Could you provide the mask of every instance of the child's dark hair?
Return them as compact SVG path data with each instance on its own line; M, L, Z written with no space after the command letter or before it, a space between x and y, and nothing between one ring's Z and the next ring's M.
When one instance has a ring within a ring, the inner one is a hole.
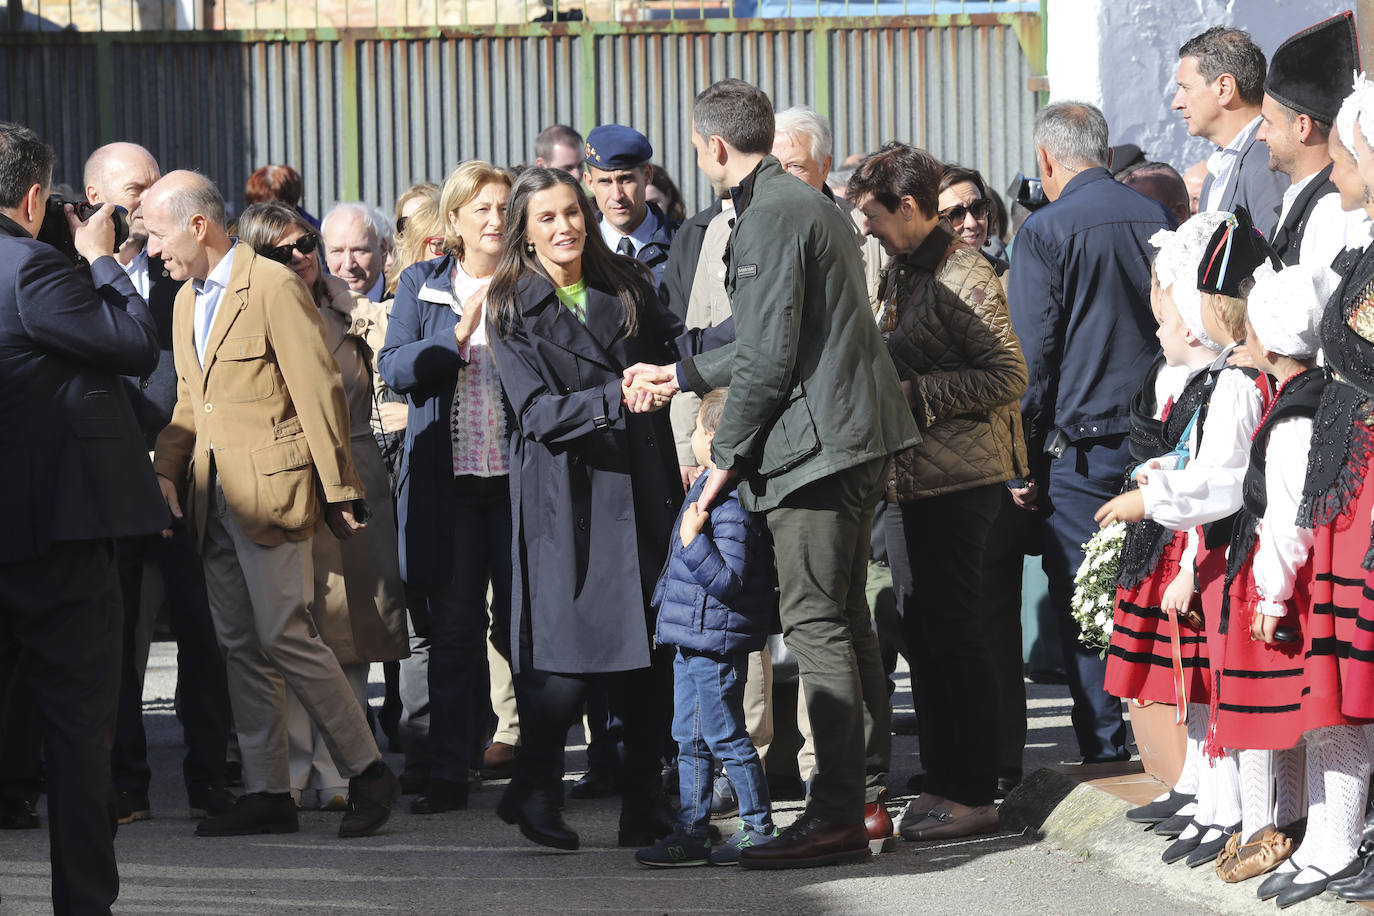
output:
M713 390L702 399L699 411L698 418L703 430L707 433L714 434L719 424L725 405L728 393L728 388L719 388Z

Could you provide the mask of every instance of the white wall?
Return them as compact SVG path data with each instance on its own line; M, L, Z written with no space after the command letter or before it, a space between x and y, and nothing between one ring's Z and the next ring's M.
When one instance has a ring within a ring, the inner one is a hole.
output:
M1051 100L1076 99L1091 102L1101 107L1109 123L1112 144L1133 143L1141 147L1149 158L1169 162L1182 171L1214 149L1204 139L1188 137L1182 119L1168 107L1174 92L1178 47L1213 24L1246 28L1268 57L1287 36L1354 5L1322 0L1047 0L1047 65Z

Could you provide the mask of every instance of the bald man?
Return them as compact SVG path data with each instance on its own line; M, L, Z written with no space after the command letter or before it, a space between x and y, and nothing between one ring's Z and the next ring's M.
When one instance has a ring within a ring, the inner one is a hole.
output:
M321 640L312 622L313 583L311 537L322 518L342 541L361 529L366 506L350 452L347 404L337 366L325 344L322 319L307 289L290 269L258 254L226 233L224 200L211 181L193 172L170 172L149 190L143 202L150 255L161 257L173 279L190 280L178 295L172 330L179 392L172 419L157 439L153 469L172 517L183 518L201 550L212 618L226 658L231 702L243 760L245 793L228 813L199 822L197 836L221 836L296 832L298 824L291 788L284 690L292 689L320 731L341 774L350 778L348 808L338 831L341 837L368 836L381 829L400 791L396 777L383 761L364 714L333 652Z
M175 523L170 539L154 535L120 539L116 548L124 609L123 654L119 702L111 764L120 825L150 818L149 788L151 779L142 709L144 665L152 630L151 608L143 608L142 587L145 564L154 564L161 573L171 626L177 644L180 717L187 751L182 770L192 817L226 814L235 800L226 788L225 758L230 718L223 656L216 642L200 563L183 521ZM89 156L84 171L86 200L94 204L109 203L124 207L130 216L130 238L114 255L150 308L158 333L160 354L157 368L148 377L124 377L125 387L150 454L176 403L176 376L171 334L174 300L183 283L172 279L159 258L150 258L146 250L147 232L142 213L142 199L161 175L158 164L149 151L135 143L119 142L100 147Z
M1207 167L1207 160L1200 160L1188 168L1183 175L1188 194L1190 209L1190 215L1198 213L1200 204L1202 187L1209 173Z

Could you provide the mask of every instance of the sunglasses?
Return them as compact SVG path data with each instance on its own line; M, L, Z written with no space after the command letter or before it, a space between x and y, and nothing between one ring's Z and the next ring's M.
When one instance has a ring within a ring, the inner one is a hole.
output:
M395 229L398 236L402 234L408 222L408 217L404 216L396 217L395 225Z
M299 252L303 255L309 255L317 249L320 239L318 235L309 232L292 243L273 247L262 252L263 256L285 265L291 262L293 255L293 250Z
M988 214L990 205L990 200L986 198L979 198L966 205L961 204L950 207L940 212L940 217L955 225L961 224L969 213L977 220L985 220Z

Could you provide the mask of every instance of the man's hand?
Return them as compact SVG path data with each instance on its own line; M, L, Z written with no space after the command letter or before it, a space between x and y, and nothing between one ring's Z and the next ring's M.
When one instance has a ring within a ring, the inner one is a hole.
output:
M709 513L701 509L699 503L694 502L687 505L683 512L679 533L684 547L690 544L697 534L702 531L709 517Z
M632 413L645 413L659 410L666 406L671 400L676 390L675 386L672 388L647 381L643 376L639 376L632 382L622 380L622 401Z
M66 205L65 212L76 250L88 262L92 263L101 256L113 255L115 234L113 220L113 206L107 202L84 223L78 219L72 206Z
M408 405L400 402L381 402L378 406L378 417L384 432L390 433L401 432L406 429L408 421Z
M738 469L724 470L716 467L710 474L697 502L703 511L709 511L711 507L741 479L742 475Z
M489 283L485 283L474 291L464 302L462 317L455 329L455 338L459 347L466 346L482 318Z
M705 470L705 466L697 466L690 465L686 466L680 466L680 473L685 493L694 484L697 479Z
M158 474L157 479L162 496L172 515L176 519L183 519L183 513L180 507L177 487L172 481ZM161 530L161 535L165 540L174 536L171 528Z
M1139 522L1145 518L1145 513L1143 495L1139 489L1117 496L1098 509L1094 516L1095 521L1099 523L1100 528L1104 528L1117 521L1122 521L1130 523Z
M333 503L329 504L326 515L328 526L335 537L342 541L348 539L366 527L366 523L357 521L352 510L352 501L340 503Z
M1034 479L1027 479L1023 488L1009 488L1009 492L1018 508L1029 511L1038 511L1040 507L1036 504L1038 499L1038 485Z

